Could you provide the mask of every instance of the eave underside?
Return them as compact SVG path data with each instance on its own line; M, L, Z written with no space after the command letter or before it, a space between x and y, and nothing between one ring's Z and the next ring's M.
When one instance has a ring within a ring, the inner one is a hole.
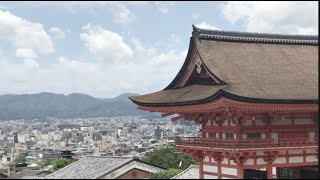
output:
M137 108L144 110L152 112L173 113L185 113L192 112L190 113L216 112L227 109L229 110L233 110L245 112L318 112L319 108L318 104L276 104L258 103L242 102L229 99L225 98L221 98L216 101L203 104L191 105L169 106L145 106L141 105Z

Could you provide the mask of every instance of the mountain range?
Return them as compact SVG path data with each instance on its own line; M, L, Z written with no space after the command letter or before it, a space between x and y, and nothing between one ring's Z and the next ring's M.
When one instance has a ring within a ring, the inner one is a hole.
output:
M128 99L128 96L137 95L139 94L126 93L114 98L97 98L84 94L74 93L67 95L50 93L44 92L45 93L16 95L10 94L4 95L0 95L0 120L29 119L39 119L48 117L65 118L76 118L99 117L122 116L133 116L137 115L142 116L150 116L151 113L137 109L137 106Z

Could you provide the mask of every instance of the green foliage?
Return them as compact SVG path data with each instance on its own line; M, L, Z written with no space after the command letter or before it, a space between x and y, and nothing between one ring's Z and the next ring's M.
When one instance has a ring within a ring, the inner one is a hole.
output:
M19 163L24 163L26 160L26 155L22 154L20 154L20 155L16 157L14 161L16 161L14 162L18 164Z
M46 166L51 165L51 161L49 160L38 160L36 163L41 167L45 167Z
M64 158L61 158L54 160L52 164L52 169L49 170L53 172L58 170L74 162L73 161L73 160L68 159Z
M170 169L162 171L159 172L152 175L151 178L152 179L169 179L178 174L183 171L179 169L170 168Z
M173 147L165 147L167 148L162 148L156 149L151 152L146 153L144 158L143 161L145 161L151 164L165 168L169 169L170 168L178 169L183 170L187 168L192 164L197 164L197 161L193 159L189 156L179 151L178 151ZM182 162L181 167L179 167L179 164L181 160Z

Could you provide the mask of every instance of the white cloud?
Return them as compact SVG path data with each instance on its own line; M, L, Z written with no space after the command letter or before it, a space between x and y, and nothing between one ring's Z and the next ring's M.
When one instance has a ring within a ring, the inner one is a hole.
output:
M212 25L205 23L207 22L203 22L194 26L197 26L195 27L206 29L218 30L220 29Z
M39 65L36 61L35 59L37 58L37 54L31 49L23 48L18 48L16 51L16 57L21 58L23 59L24 63L25 66L29 68L38 68L39 66Z
M0 10L3 9L3 10L7 10L10 9L6 6L0 6Z
M51 27L49 31L51 34L52 32L53 37L57 39L64 39L66 36L64 32L58 27Z
M194 20L198 20L200 17L200 15L198 14L193 13L192 16L192 17Z
M317 34L318 30L318 2L299 1L287 1L283 2L275 1L270 2L238 1L230 1L223 7L222 11L227 20L233 23L240 22L244 23L247 31L257 32L278 33L305 34Z
M169 9L165 7L161 7L157 9L163 14L167 14Z
M101 60L107 62L115 62L123 60L127 60L133 56L133 53L130 47L124 43L123 38L118 34L114 32L105 29L100 26L92 26L89 24L85 25L87 26L83 26L83 30L84 32L80 34L80 38L85 44L89 50L91 54L92 54L99 60Z
M136 19L136 17L126 6L121 4L117 4L115 9L113 9L113 17L114 17L113 21L116 23L120 24L124 26L126 26L131 23Z
M77 59L72 59L65 57L59 57L56 63L46 68L36 68L38 64L32 64L32 61L27 61L23 64L16 64L5 62L0 59L0 81L1 83L0 94L13 93L37 93L45 91L50 92L68 94L76 92L88 94L98 97L113 97L125 92L148 93L153 91L157 91L167 86L175 76L181 67L187 51L178 52L173 49L167 52L159 53L153 48L146 48L142 46L138 47L139 42L135 48L138 57L143 59L138 63L131 62L127 63L120 63L115 66L112 64L106 64L99 62L87 62Z
M67 94L76 92L88 94L98 97L113 97L125 92L147 93L160 90L168 85L178 72L182 65L187 54L187 50L180 51L172 50L161 52L153 47L145 47L138 39L132 39L133 44L132 49L135 55L135 60L128 62L120 61L116 63L106 63L103 61L87 61L79 59L72 59L61 56L54 64L47 67L39 67L30 60L25 60L25 64L16 64L3 60L7 58L0 58L0 81L1 83L0 94L11 93L37 93L45 91L50 92Z
M167 14L169 11L169 10L168 6L172 6L176 3L172 1L168 2L164 1L163 2L155 1L154 3L156 6L159 12L163 14Z
M50 53L54 51L53 44L51 38L44 29L42 24L38 23L34 23L21 18L16 16L12 14L8 11L0 11L0 39L8 42L16 48L23 48L32 49L36 53Z
M16 51L16 57L26 59L35 59L37 58L37 54L31 49L23 48L18 48Z

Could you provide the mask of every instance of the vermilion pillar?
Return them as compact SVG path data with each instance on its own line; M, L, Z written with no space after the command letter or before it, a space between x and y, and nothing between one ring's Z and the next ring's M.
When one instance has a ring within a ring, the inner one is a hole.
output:
M267 179L273 179L272 170L272 166L269 164L266 169L267 171Z
M203 160L200 160L199 163L199 175L200 177L198 178L203 179L204 179L203 165Z
M244 179L244 172L243 165L238 165L237 168L237 179Z

